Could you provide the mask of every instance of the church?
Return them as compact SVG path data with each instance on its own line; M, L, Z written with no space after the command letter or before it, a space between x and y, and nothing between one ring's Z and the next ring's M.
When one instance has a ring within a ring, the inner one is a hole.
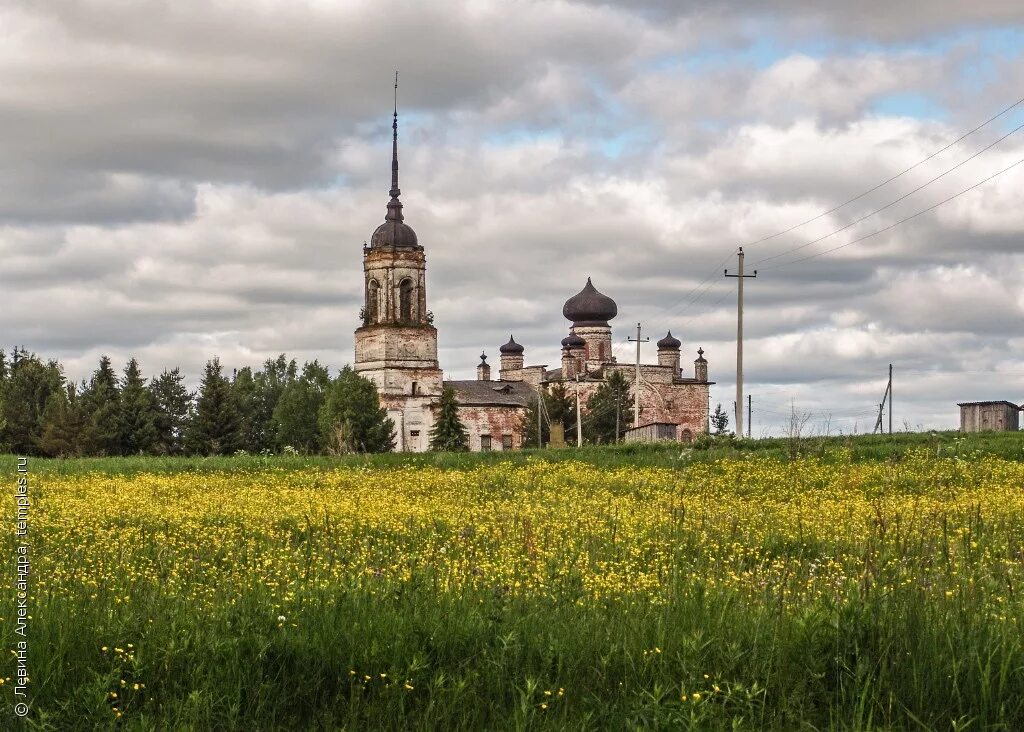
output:
M355 371L375 382L381 401L396 427L396 451L422 452L429 448L429 435L444 385L454 388L461 418L468 431L471 451L520 449L523 445L523 421L531 403L552 385L563 380L573 395L578 391L584 418L588 399L615 370L623 372L635 392L636 363L618 363L612 351L611 321L619 312L615 301L598 291L589 278L581 291L566 300L561 314L571 323L569 334L561 341L561 364L552 370L545 365L525 365L525 348L512 338L499 348L500 367L494 380L485 353L476 369L476 380L445 380L438 361L437 332L427 305L425 250L413 229L405 223L399 188L397 107L394 116L390 198L384 222L375 230L363 250L364 296L360 327L355 331ZM631 432L637 440L642 433L685 442L708 430L709 388L707 361L699 349L691 375L685 375L681 366L681 342L670 333L657 342L658 363L640 365L639 392L640 419Z

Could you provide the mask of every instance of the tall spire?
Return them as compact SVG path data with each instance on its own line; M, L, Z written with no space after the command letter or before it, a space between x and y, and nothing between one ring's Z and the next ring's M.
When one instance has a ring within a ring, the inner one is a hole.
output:
M397 106L398 70L395 71L394 95L393 138L392 176L390 194L391 199L387 206L388 211L386 217L386 221L403 221L402 205L399 199L400 194L398 172L398 125Z

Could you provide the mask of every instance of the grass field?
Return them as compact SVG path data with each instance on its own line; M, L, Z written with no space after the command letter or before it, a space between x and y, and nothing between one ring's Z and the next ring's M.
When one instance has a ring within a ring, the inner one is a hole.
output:
M960 438L941 434L805 441L767 441L690 451L659 447L458 456L323 458L130 459L32 462L30 667L33 729L213 729L624 729L1024 729L1024 442L1019 434ZM0 626L13 639L13 612L7 606ZM13 562L6 562L0 582L13 588ZM14 701L9 679L2 688L9 709ZM0 462L13 477L13 457Z

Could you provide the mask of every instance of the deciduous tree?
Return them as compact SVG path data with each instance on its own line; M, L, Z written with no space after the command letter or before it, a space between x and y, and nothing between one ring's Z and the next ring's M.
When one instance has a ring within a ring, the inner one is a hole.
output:
M395 425L381 406L377 389L373 382L359 375L350 367L346 365L332 383L320 413L319 420L325 446L335 452L387 452L393 449L395 444Z
M278 447L290 446L302 452L310 453L322 450L324 442L323 432L320 428L318 417L331 384L331 380L327 369L315 361L305 364L299 377L290 381L284 388L273 412L273 423L276 429Z
M587 402L587 412L583 420L583 436L590 443L607 444L616 442L628 426L631 418L634 403L629 388L629 384L621 371L612 371L607 378L590 397Z

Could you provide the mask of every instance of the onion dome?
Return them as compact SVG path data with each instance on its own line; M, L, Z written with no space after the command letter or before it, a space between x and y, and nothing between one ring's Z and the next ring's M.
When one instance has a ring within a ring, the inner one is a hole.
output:
M499 350L502 355L523 355L525 348L513 340L515 339L510 335L509 341L505 344L501 346Z
M567 337L562 339L561 344L564 349L575 349L584 348L586 344L585 340L572 331Z
M706 363L706 358L705 360L703 356L704 352L702 348L698 348L698 357L695 361L695 363Z
M681 341L671 335L671 331L668 331L667 335L656 343L658 350L678 350L681 345Z
M412 228L405 223L400 200L397 136L397 73L396 75L396 103L393 122L393 144L392 177L390 194L385 221L373 233L370 242L370 248L386 247L405 248L413 248L418 247L418 239Z
M617 305L612 299L597 291L588 276L587 284L581 291L566 301L563 307L563 316L577 325L594 326L608 326L608 321L617 315Z
M487 364L486 361L487 357L485 353L481 353L480 357L481 361L482 362L478 365L484 366L488 365Z

